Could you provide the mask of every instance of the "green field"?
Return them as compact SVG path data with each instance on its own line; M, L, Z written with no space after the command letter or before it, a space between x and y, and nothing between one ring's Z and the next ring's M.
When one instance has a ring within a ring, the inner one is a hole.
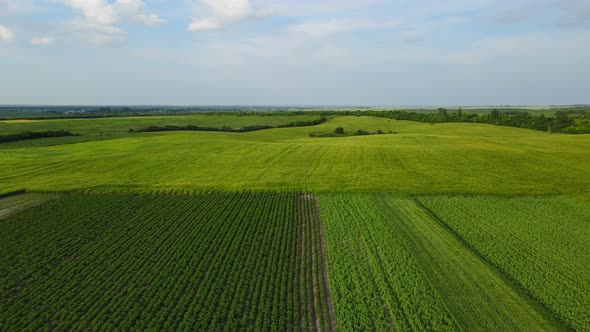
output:
M590 177L581 176L589 171L588 154L590 135L555 135L529 130L463 123L434 125L366 117L334 118L320 126L274 129L245 133L192 132L138 133L106 140L35 147L38 141L50 142L52 138L19 142L19 147L12 147L10 143L0 147L0 187L8 189L23 189L46 191L84 189L102 190L213 189L229 190L240 189L290 189L320 191L381 191L407 193L552 194L569 194L590 196ZM339 138L311 138L308 133L320 130L332 130L339 126L352 129L380 130L398 132L393 134ZM54 138L57 144L70 138Z
M293 122L317 120L320 116L314 115L282 115L278 114L265 116L247 115L231 115L225 114L209 115L192 114L194 115L162 116L145 116L123 117L64 119L14 120L0 120L0 135L13 134L30 131L66 130L81 136L42 142L19 142L4 145L9 146L27 147L31 144L59 144L83 142L93 140L99 140L128 137L130 129L136 130L151 126L184 126L189 125L218 128L229 127L236 129L256 125L275 127Z
M443 222L474 248L486 260L496 266L528 293L542 303L570 326L578 330L587 330L590 326L590 292L588 292L590 281L590 204L565 197L530 198L525 197L511 198L489 197L451 197L439 196L419 198L422 203L441 218Z
M515 286L502 274L485 262L411 199L379 194L329 194L320 196L320 207L325 226L329 271L334 292L333 300L335 305L338 322L346 322L352 330L382 330L386 329L423 331L429 330L503 331L565 330L563 326L552 317L548 311Z
M66 195L39 208L0 221L1 285L0 330L111 330L115 329L162 330L229 330L244 329L281 330L323 328L329 327L331 322L322 270L322 257L320 253L318 223L313 202L304 195L290 194L241 193L237 194L149 195Z
M0 121L0 135L25 131L68 130L81 136L37 139L0 144L0 330L272 330L519 331L590 331L590 176L590 135L568 135L474 123L422 123L364 116L335 116L316 126L268 129L245 133L190 131L127 133L147 126L190 125L213 127L275 126L319 119L318 115L252 115L195 115L13 121ZM343 137L310 137L310 133L332 133L340 126L348 132L381 130L386 134Z

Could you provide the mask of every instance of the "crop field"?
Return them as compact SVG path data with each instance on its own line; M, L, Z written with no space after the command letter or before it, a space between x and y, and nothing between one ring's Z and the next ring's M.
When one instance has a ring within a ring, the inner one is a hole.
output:
M195 131L127 132L149 126L197 126L210 127L279 126L300 121L318 121L318 115L197 115L0 121L0 134L33 131L68 130L81 136L30 139L0 144L0 331L61 330L315 331L590 331L590 139L590 135L568 135L474 123L423 123L365 116L335 116L318 125L239 132ZM380 134L362 136L312 137L314 132L335 133L337 128Z
M420 198L420 202L437 215L461 238L468 243L485 259L502 271L533 297L537 299L571 328L583 331L590 330L590 204L566 197L531 198L527 197L510 198L492 197L466 197L428 196Z
M384 194L325 194L319 196L320 208L326 235L327 253L334 305L338 324L346 330L411 330L415 331L434 330L498 331L514 330L518 331L565 330L563 326L542 306L512 284L506 277L484 261L435 220L413 200Z
M314 201L307 196L298 194L237 193L233 194L157 195L64 195L41 206L0 221L0 298L0 330L38 330L45 329L74 330L146 330L222 330L251 329L272 330L329 329L332 323L319 235L320 231Z
M46 194L22 194L20 195L12 195L2 198L0 195L0 220L19 213L24 210L40 205L49 200L53 199L57 197L56 195Z

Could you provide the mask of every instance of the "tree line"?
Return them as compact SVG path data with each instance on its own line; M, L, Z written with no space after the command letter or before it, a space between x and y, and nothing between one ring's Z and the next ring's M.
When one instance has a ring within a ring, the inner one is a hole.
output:
M138 129L129 129L129 133L136 132L149 132L172 131L203 131L226 132L249 132L267 129L276 128L299 127L318 125L327 121L327 118L323 117L316 120L292 122L285 124L276 126L264 125L259 125L247 126L239 128L233 128L228 126L224 126L220 128L193 125L179 126L174 125L158 126L150 126Z
M379 110L335 111L329 113L333 115L343 115L370 116L384 118L422 122L434 124L439 123L459 122L476 123L482 123L552 132L559 132L571 134L575 134L590 133L590 116L585 110L562 110L555 112L554 116L537 115L533 115L525 111L512 110L503 112L493 108L489 113L469 113L465 112L460 108L453 112L451 112L445 108L438 108L437 112L413 112L401 110Z
M40 131L36 132L30 131L23 132L16 134L4 135L0 136L0 143L10 142L24 140L53 137L78 136L78 135L65 130L58 130L56 131Z

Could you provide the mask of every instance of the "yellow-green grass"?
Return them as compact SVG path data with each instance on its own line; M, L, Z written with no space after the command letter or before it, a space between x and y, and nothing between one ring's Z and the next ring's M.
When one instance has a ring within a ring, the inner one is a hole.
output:
M301 189L313 191L382 191L404 193L549 194L566 194L584 197L590 196L590 135L551 135L542 132L481 124L451 123L434 125L369 117L337 117L319 126L273 129L247 133L191 132L138 133L107 140L35 147L35 141L68 142L60 138L33 140L18 147L0 145L0 186L3 190L20 189L43 191L84 189L113 190L144 190L259 189L268 190ZM330 138L308 138L310 132L332 131L337 127L344 127L346 131L362 130L393 132L397 134ZM88 131L94 122L106 119L88 120Z

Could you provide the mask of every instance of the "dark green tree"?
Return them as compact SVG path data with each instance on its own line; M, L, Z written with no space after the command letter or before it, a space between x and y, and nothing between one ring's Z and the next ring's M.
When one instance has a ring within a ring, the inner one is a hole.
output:
M446 109L441 107L439 107L438 110L440 114L441 120L441 122L447 122L448 120L448 113Z
M493 109L490 113L490 119L491 123L498 124L500 117L500 113L497 109Z
M555 117L553 122L551 126L551 130L554 132L558 132L572 125L572 120L568 118L567 114L562 111L558 111L555 113Z

